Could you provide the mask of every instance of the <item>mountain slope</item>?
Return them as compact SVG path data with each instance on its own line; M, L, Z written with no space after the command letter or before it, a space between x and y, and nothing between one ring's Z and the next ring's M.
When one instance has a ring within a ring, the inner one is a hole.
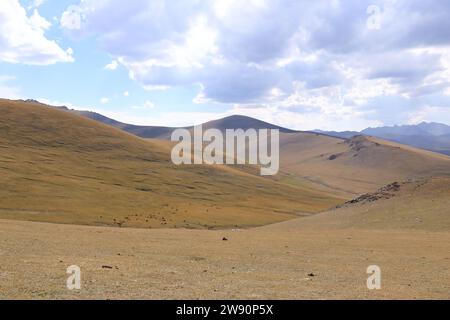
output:
M142 138L149 138L158 139L169 140L172 132L175 128L170 127L154 126L142 126L126 124L112 119L97 113L88 111L85 111L69 110L74 113L85 117L117 128Z
M262 129L279 129L283 133L292 133L296 131L271 124L257 119L245 116L235 115L204 123L203 126L204 130L213 128L218 129L221 131L225 131L227 129L244 129L242 130L255 129L257 130Z
M347 197L351 197L362 193L371 192L385 185L395 181L403 181L411 178L450 175L450 157L370 137L358 136L349 140L334 138L316 134L297 133L293 134L282 134L280 143L281 165L281 171L287 175L283 178L293 182L306 180L321 186L325 189Z
M355 228L360 229L390 230L395 229L400 230L423 230L435 232L450 232L450 177L434 177L436 178L416 179L387 185L376 192L364 195L336 209L307 218L267 227L268 228L284 228L326 230Z
M426 177L437 175L444 175L450 173L449 157L444 156L373 138L360 136L349 140L330 136L325 134L302 132L295 132L244 116L233 116L203 124L204 129L217 128L222 131L229 128L277 128L281 130L280 138L281 174L271 179L297 188L318 188L329 194L333 194L346 199L350 199L360 194L374 191L386 184L411 178ZM90 114L91 118L98 120L99 116L102 122L109 123L119 128L125 125L97 114ZM162 130L161 138L169 140L172 128L150 127L158 136L158 129ZM255 170L250 167L239 167L241 173L254 174Z
M447 155L450 155L450 127L444 124L424 122L418 125L409 125L388 127L372 128L368 128L360 132L354 131L342 131L344 132L315 130L312 132L328 136L349 139L361 134L378 137L379 138ZM70 110L65 107L59 107L65 110L117 128L140 137L166 140L170 140L171 134L175 128L171 127L155 126L141 126L126 124L107 117L97 113L88 111ZM236 115L213 121L203 124L206 129L213 128L217 128L223 131L226 129L247 129L252 128L259 129L263 128L274 129L278 129L283 133L293 133L298 131L291 130L249 117ZM38 101L29 100L29 102L35 103ZM192 127L185 128L192 130Z
M170 161L171 142L141 139L116 129L62 110L46 107L39 104L5 100L0 100L0 177L2 184L0 191L0 218L80 224L148 227L191 227L195 228L218 227L255 226L293 218L300 213L314 213L335 205L343 200L305 185L294 186L276 182L229 167L193 166L173 166Z
M152 126L139 126L122 123L94 112L71 110L72 112L102 123L116 127L127 132L143 138L149 138L166 140L170 140L171 133L177 128L172 127ZM203 124L204 131L205 130L212 128L218 129L224 131L227 129L242 129L246 130L251 128L256 129L278 129L282 132L295 132L295 131L277 126L266 122L249 117L237 115L236 115L208 122ZM187 129L192 130L192 127L183 127Z

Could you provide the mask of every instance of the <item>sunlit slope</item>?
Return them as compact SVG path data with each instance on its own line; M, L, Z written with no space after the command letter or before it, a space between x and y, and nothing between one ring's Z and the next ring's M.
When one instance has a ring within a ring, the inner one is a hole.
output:
M175 166L170 163L170 143L162 141L144 140L116 129L65 111L29 103L0 100L0 191L0 218L80 224L149 227L228 227L261 225L292 218L301 213L311 213L321 211L333 206L342 200L305 186L290 186L227 167L195 166Z
M281 136L281 171L288 175L282 179L292 183L309 181L321 186L326 190L332 190L337 194L348 197L368 192L372 192L385 185L397 181L402 181L412 178L450 175L450 157L422 150L369 137L360 136L347 140L316 134L304 133L283 134Z
M350 199L359 194L366 192L371 192L386 184L399 180L418 177L426 177L450 173L450 157L429 152L419 149L374 138L360 136L349 140L334 137L324 134L318 134L306 132L297 132L287 129L249 117L236 115L202 124L204 130L214 128L223 131L227 129L260 129L264 128L280 130L281 142L281 164L282 172L276 177L278 181L296 186L313 186L333 194ZM155 127L143 127L126 125L95 113L89 112L81 112L80 114L113 126L142 137L169 140L173 128ZM241 169L248 172L253 172L246 167Z
M273 228L293 228L299 230L305 229L309 230L313 229L320 230L349 229L353 228L383 230L395 229L410 230L420 230L444 232L450 231L450 177L437 177L433 178L413 180L390 184L373 193L366 194L336 209L307 218L274 225Z

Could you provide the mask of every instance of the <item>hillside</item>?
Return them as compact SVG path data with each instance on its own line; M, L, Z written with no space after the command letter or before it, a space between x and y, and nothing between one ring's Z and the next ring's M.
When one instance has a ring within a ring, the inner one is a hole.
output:
M449 157L373 138L358 137L348 140L310 133L281 133L281 174L274 178L262 178L233 167L173 167L168 160L171 144L166 141L143 139L89 119L61 110L31 103L0 100L0 176L3 186L0 191L0 299L374 299L449 299L450 190ZM66 290L66 267L73 264L79 265L83 270L82 291ZM382 290L366 290L367 267L374 264L382 268Z
M126 124L109 118L95 112L71 110L72 112L102 123L116 127L127 132L143 138L149 138L166 140L170 140L171 134L176 128L172 127L152 126L141 126ZM242 129L246 130L251 128L256 129L278 129L282 132L295 132L295 131L277 126L260 120L244 116L235 115L224 118L208 122L203 124L204 131L212 128L224 131L227 129ZM192 127L184 127L187 129L192 130Z
M315 130L314 132L326 136L349 139L359 135L364 135L377 137L382 139L423 149L447 155L450 155L450 126L437 123L424 123L416 125L412 125L372 128L368 128L360 132L352 131L343 131L345 132ZM71 110L73 112L83 116L115 127L140 137L157 139L170 140L170 135L175 128L170 127L152 126L139 126L127 124L111 119L95 112ZM259 129L263 128L272 129L278 129L283 133L294 133L298 131L288 129L249 117L236 115L208 122L203 124L205 129L216 128L223 131L227 129L247 129L252 128Z
M449 157L374 138L358 136L351 139L337 138L324 133L297 132L279 127L253 118L242 116L232 116L203 124L204 129L215 128L223 131L230 128L234 129L265 128L280 129L280 137L281 173L273 179L296 188L317 188L327 193L346 199L350 199L360 194L373 191L394 181L402 181L410 178L425 177L450 173ZM129 132L135 135L149 136L164 140L169 140L173 128L165 127L148 127L130 126L92 112L81 112L81 115ZM442 132L443 126L426 125L422 127L430 132ZM257 172L249 167L236 168L249 175ZM80 114L78 111L60 107L59 109L73 113ZM155 139L149 141L155 144ZM158 144L165 144L162 140ZM27 103L36 103L34 100Z
M170 140L170 136L172 132L175 128L158 126L142 126L127 124L117 121L102 115L98 113L87 111L70 110L71 112L93 120L115 127L124 131L142 138L144 138Z
M274 228L282 228L326 230L356 228L370 230L417 230L433 232L450 232L450 177L435 177L409 180L401 182L396 182L385 186L374 192L365 194L334 209L327 212L293 222L277 224Z
M450 126L437 123L427 123L425 122L417 125L409 125L388 127L368 128L360 132L354 131L342 131L344 132L315 130L313 132L321 135L346 139L350 139L359 135L364 135L377 137L382 139L423 149L447 155L450 155ZM88 111L72 110L65 107L56 107L114 127L143 138L169 140L175 127L153 126L141 126L128 124L117 121L95 112ZM292 130L274 125L260 120L244 116L236 115L212 121L203 124L205 129L216 128L223 131L227 129L247 129L252 128L259 129L263 128L272 129L278 129L283 133L294 133L299 131ZM40 103L34 100L27 100L28 103ZM185 128L192 130L192 127Z
M450 275L449 265L450 239L450 179L439 178L402 182L386 187L367 198L383 196L376 201L358 202L327 212L263 227L243 230L148 230L128 228L91 227L2 220L0 224L0 246L2 261L0 268L0 299L236 299L450 299ZM65 288L66 277L65 268L75 262L83 271L83 286L81 291L70 291ZM382 290L366 290L367 266L376 264L382 269Z
M294 186L280 183L228 167L194 166L173 166L170 161L170 142L141 139L116 129L65 111L36 104L5 100L0 100L0 177L2 184L0 191L0 218L80 224L126 226L150 228L167 227L210 228L262 225L293 218L299 214L319 212L337 204L342 200L306 185Z
M281 171L288 176L283 178L293 183L306 180L321 186L326 190L334 190L335 194L348 197L352 197L362 193L371 192L384 185L397 181L402 181L412 178L450 175L450 157L370 137L358 136L348 140L324 136L318 134L296 133L281 135L280 149L281 159Z

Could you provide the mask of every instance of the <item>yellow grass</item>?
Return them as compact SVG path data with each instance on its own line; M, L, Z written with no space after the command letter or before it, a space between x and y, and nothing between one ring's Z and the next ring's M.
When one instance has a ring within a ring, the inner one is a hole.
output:
M450 205L450 178L437 178L402 185L395 197L362 205L358 204L308 217L248 230L147 230L128 228L93 227L0 220L0 298L18 299L267 299L450 299ZM80 266L82 273L82 288L79 292L66 290L66 268L73 264ZM367 266L376 264L382 269L382 290L367 290ZM113 269L103 269L104 264Z
M450 175L450 157L426 151L373 138L357 137L348 141L316 134L300 133L282 134L280 151L281 157L281 172L285 174L279 176L292 184L310 182L333 194L348 198L353 198L360 194L374 191L380 187L395 181L402 181L420 177L425 178L443 175Z
M73 114L40 105L4 100L0 100L0 180L2 184L0 191L0 218L78 224L128 226L147 228L164 227L213 228L251 227L291 219L301 214L323 211L343 201L339 198L308 186L295 186L283 184L229 167L193 166L173 166L170 161L170 146L168 142L141 139L113 128Z

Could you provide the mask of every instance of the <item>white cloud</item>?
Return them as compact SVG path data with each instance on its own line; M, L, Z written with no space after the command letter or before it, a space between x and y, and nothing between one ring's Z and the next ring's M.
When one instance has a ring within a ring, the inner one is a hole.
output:
M41 16L36 8L32 15L28 16L26 10L20 4L18 0L2 0L0 3L0 61L35 65L47 65L59 62L73 62L73 57L69 53L61 48L55 41L47 39L44 32L50 28L51 23Z
M117 69L119 65L118 61L117 60L113 60L111 63L106 65L105 68L106 70L110 70L113 71Z
M15 77L3 75L0 75L0 98L11 99L18 99L22 98L22 95L19 87L10 84L11 81L12 83L15 79Z
M40 7L43 3L47 1L48 0L33 0L33 6L36 7Z
M29 10L40 7L43 4L48 0L29 0L30 3L29 4L27 7L28 11Z
M77 30L81 29L81 26L85 16L84 15L81 9L81 7L77 6L70 6L62 15L60 21L60 25L64 28L70 30Z
M110 102L110 99L105 97L104 97L100 99L101 104L106 104Z
M34 5L37 7L41 6L43 3L47 1L48 0L34 0Z
M148 100L146 100L143 105L139 106L134 106L130 108L134 109L153 109L155 106L156 105L152 102Z
M267 112L260 112L265 118L272 112L284 121L309 126L305 119L337 128L354 120L355 127L388 121L394 116L396 120L405 121L408 114L425 105L435 105L433 100L442 100L450 90L450 4L439 0L422 1L415 0L351 0L330 2L302 0L232 0L140 1L126 2L119 0L81 0L78 5L69 7L61 17L61 25L72 34L96 37L100 47L115 59L108 69L116 69L119 63L129 71L129 76L148 90L162 90L179 86L199 89L194 103L218 102L227 105L261 105ZM375 31L367 28L367 7L373 4L382 7L381 29ZM410 102L395 107L391 103L406 100Z
M170 86L164 85L144 85L144 89L148 91L164 91L170 89Z
M77 105L74 104L70 102L66 102L57 100L53 100L45 98L39 97L40 98L36 98L36 100L44 104L46 104L52 106L60 107L64 106L70 109L79 110L88 110L89 108Z
M417 124L423 122L431 122L450 123L450 106L443 107L433 106L424 106L418 110L414 111L409 114L408 124Z
M150 101L145 101L144 106L145 108L149 108L151 109L155 107L154 103Z
M123 96L128 97L130 96L130 93L127 91L126 90L123 94Z

